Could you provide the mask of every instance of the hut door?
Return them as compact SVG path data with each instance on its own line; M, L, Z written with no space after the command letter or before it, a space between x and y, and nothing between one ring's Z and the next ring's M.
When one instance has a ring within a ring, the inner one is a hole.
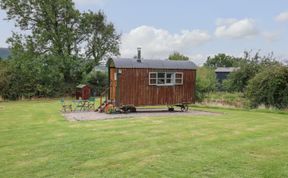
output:
M116 90L117 80L117 76L116 69L114 68L110 68L110 100L115 100L116 96Z

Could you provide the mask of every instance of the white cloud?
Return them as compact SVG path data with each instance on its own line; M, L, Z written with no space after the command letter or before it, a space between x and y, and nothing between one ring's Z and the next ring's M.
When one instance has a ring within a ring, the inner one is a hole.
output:
M279 22L288 22L288 10L287 12L283 12L279 14L279 15L275 17L275 20Z
M210 36L207 32L199 30L184 30L179 33L175 34L170 33L166 30L153 27L149 26L140 26L127 33L122 36L122 43L120 48L122 57L133 57L136 53L136 47L142 47L142 56L145 58L167 58L173 51L177 51L184 54L190 50L194 47L198 46L207 42L211 40Z
M216 22L217 27L215 31L215 36L221 38L221 37L228 38L245 38L257 35L259 32L256 25L254 20L246 18L247 19L236 20L238 19L218 19Z
M267 42L271 43L278 40L280 37L280 33L278 32L263 32L262 35Z

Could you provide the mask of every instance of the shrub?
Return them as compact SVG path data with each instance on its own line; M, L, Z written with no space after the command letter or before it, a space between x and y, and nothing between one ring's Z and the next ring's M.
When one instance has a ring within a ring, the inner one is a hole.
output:
M245 90L249 80L251 79L258 73L260 66L251 64L245 64L247 65L242 65L240 69L236 71L229 74L227 80L224 80L223 83L223 87L225 91L234 92L242 92Z
M238 62L240 69L234 72L233 72L229 75L227 80L223 82L223 89L224 91L235 92L244 92L248 84L249 80L250 80L259 72L270 66L279 65L281 64L273 57L273 53L271 53L266 56L260 56L259 52L255 53L255 55L251 55L251 51L249 52L244 52L244 58L240 58L239 57Z
M0 97L1 95L4 99L5 98L5 94L6 92L9 88L9 84L11 80L10 81L9 68L9 63L6 61L0 61Z
M207 93L214 91L216 87L216 75L213 69L211 68L206 67L202 67L197 70L196 81L196 100L198 101L202 101Z
M252 107L256 107L262 104L263 104L267 107L275 107L280 109L288 107L288 67L283 66L279 65L275 65L275 66L267 68L261 72L257 74L254 78L250 80L247 89L246 94L249 99L250 99Z
M65 83L67 79L64 79L63 71L59 62L59 58L48 56L47 57L31 58L25 58L11 59L7 60L5 65L1 71L0 91L0 95L5 99L15 100L24 97L24 98L39 97L49 97L60 96L64 94L66 84ZM75 88L75 85L72 85L73 89Z

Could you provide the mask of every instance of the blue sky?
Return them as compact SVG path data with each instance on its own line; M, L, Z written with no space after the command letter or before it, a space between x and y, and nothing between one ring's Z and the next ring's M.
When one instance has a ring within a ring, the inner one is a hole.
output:
M121 53L122 57L133 57L136 53L136 49L138 46L142 47L143 58L167 58L169 54L174 51L178 51L188 56L194 61L199 64L203 63L207 56L216 54L220 52L240 56L244 50L261 50L261 54L266 54L272 51L281 59L287 59L288 55L287 43L288 39L288 1L286 0L217 0L165 0L79 0L75 0L76 7L82 11L89 9L95 11L100 9L104 11L110 21L114 23L118 32L122 34L121 45ZM0 10L0 25L1 29L0 42L0 46L6 47L5 40L10 36L13 29L13 24L2 20L5 16L4 12Z

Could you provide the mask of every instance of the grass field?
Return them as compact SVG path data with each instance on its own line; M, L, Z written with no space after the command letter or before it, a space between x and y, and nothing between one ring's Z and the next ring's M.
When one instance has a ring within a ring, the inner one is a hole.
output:
M288 177L288 114L216 109L205 109L225 113L218 116L203 116L142 118L144 119L128 119L97 121L68 122L58 113L59 105L57 101L29 101L0 103L0 177L6 178L15 177L120 177L231 177Z

